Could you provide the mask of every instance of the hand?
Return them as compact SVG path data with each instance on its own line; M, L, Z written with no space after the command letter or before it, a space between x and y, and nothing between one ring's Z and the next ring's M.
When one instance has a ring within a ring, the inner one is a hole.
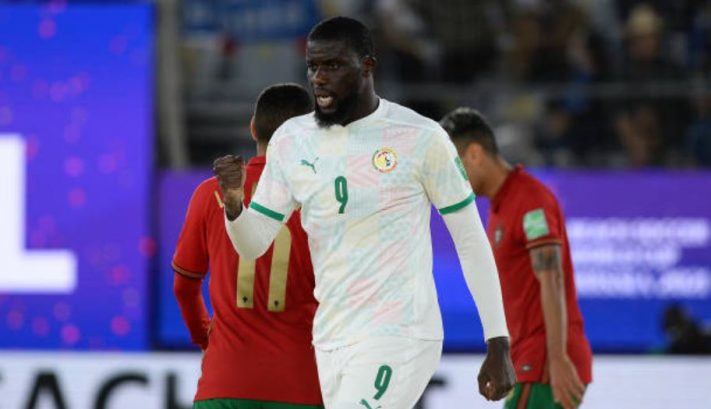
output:
M508 337L498 337L487 340L487 354L478 376L479 392L483 396L488 400L492 400L496 401L506 397L513 388L516 382L514 369L511 360L509 350L509 341Z
M213 172L217 179L223 194L224 198L225 211L229 220L233 220L241 213L242 207L242 202L244 197L243 188L245 176L244 167L244 161L240 156L232 155L226 155L215 160L213 164Z
M574 409L578 407L582 401L583 395L585 391L585 386L581 381L575 367L566 354L558 358L550 358L549 365L550 383L553 393L554 400L565 409Z
M207 349L209 344L209 337L213 327L214 317L212 318L208 318L207 320L203 320L202 324L204 335L200 339L196 341L200 347L200 348L204 353Z

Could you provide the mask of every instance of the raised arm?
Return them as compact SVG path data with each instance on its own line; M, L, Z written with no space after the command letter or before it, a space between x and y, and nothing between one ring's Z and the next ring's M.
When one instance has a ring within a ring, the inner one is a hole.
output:
M545 326L547 351L551 386L555 401L560 403L566 409L574 409L580 404L585 388L578 375L575 367L569 358L567 352L567 317L564 276L561 260L561 246L557 244L543 244L529 250L531 263L534 273L540 284L542 308Z
M226 155L214 161L213 172L217 178L224 196L225 216L225 228L234 248L243 259L255 259L262 255L266 252L281 228L282 224L286 219L285 215L273 216L277 212L270 211L253 202L253 207L259 210L243 209L244 194L245 165L242 157L233 155ZM270 172L266 169L263 175L264 183L260 183L261 189L269 189L270 181ZM262 193L258 187L255 197Z

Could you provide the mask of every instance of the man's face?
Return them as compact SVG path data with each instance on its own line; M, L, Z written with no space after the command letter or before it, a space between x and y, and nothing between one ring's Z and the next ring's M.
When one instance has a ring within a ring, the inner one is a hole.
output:
M352 121L353 114L357 106L361 88L364 80L362 59L343 41L333 40L310 40L307 44L306 52L307 76L313 91L316 103L315 114L320 127L326 127L336 124L345 125Z
M652 62L659 58L659 55L661 47L661 41L659 35L652 33L648 34L638 35L632 37L629 44L630 52L633 59L639 62Z

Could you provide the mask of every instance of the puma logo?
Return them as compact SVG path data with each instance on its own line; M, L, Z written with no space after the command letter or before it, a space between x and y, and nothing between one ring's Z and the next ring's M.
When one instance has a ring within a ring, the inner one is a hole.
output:
M302 159L300 163L302 166L306 166L311 168L315 175L317 172L315 166L316 162L318 161L319 157L316 157L313 162L308 162L307 160L303 159Z

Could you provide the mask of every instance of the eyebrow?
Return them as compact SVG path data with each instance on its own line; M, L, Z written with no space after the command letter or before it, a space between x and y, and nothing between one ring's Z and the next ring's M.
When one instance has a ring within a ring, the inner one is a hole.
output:
M317 57L318 58L307 58L305 63L309 64L314 62L317 61L322 64L326 64L334 62L340 62L343 60L337 57L329 57L325 59L321 59Z

